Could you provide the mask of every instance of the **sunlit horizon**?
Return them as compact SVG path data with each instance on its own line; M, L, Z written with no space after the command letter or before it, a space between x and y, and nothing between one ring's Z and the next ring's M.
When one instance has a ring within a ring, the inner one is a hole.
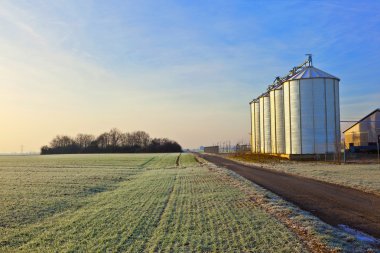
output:
M145 131L153 137L165 137L176 141L184 148L193 148L228 141L234 144L238 142L249 142L250 121L249 102L260 94L277 76L286 74L290 68L304 61L306 53L312 53L315 67L341 78L340 87L341 120L358 120L380 106L380 86L376 75L380 66L380 2L366 1L346 1L343 5L338 1L305 2L301 1L213 1L209 2L197 1L53 1L0 1L0 105L2 119L0 129L0 153L25 152L39 152L40 148L57 135L74 136L79 133L98 135L115 127L124 132Z

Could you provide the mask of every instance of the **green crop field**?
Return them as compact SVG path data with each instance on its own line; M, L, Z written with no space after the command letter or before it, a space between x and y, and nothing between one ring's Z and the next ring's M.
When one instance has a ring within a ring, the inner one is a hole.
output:
M296 234L252 199L252 195L242 188L240 181L222 170L214 170L209 167L200 165L191 154L182 154L177 165L178 154L116 154L112 155L70 155L50 156L0 157L0 252L307 252L304 243Z

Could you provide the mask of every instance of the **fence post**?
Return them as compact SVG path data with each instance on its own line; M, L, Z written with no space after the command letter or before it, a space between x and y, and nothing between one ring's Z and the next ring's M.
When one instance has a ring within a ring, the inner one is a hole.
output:
M377 148L378 158L378 164L380 169L380 150L379 152L380 147L379 149L380 143L379 145L380 140L380 136L378 136Z
M344 151L343 156L344 163L346 164L346 150L345 146L346 148L345 143L345 139L343 139L343 146L344 150L342 151Z

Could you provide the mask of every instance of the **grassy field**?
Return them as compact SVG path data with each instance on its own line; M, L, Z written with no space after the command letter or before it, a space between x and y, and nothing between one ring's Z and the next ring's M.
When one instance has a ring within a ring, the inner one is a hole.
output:
M259 161L250 155L240 155L238 156L229 156L230 159L236 160L245 163L261 166L267 168L312 178L336 184L344 185L350 187L373 193L380 195L380 168L378 164L343 164L339 165L330 163L320 162L302 162L283 160L277 160L273 162L266 160L261 160Z
M269 210L275 209L279 212L291 212L284 207L280 208L271 204L269 208L264 208L265 203L258 196L266 196L272 200L276 198L263 190L259 190L249 183L224 170L198 164L191 154L180 155L179 165L175 164L179 154L122 155L76 155L13 157L0 157L0 252L307 252L306 242L291 229L292 225L286 224ZM326 242L332 241L338 247L347 243L327 233L323 235ZM319 230L314 226L319 222L307 224L308 229Z

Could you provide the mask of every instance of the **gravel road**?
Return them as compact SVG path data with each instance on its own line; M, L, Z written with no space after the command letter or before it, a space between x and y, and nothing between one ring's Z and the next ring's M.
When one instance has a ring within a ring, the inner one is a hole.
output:
M271 170L255 166L243 165L219 156L203 154L200 156L208 161L217 165L231 170L253 182L271 191L318 217L325 222L335 226L343 224L371 235L380 239L380 197L372 194L346 187L299 176Z

